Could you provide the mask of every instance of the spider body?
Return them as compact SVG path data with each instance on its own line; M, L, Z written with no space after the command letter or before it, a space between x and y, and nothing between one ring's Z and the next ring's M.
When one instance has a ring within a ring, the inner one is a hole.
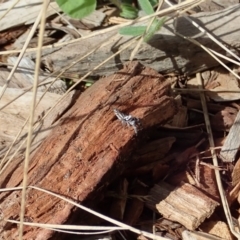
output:
M132 126L136 135L137 135L138 129L139 124L140 126L140 120L137 118L130 115L125 114L122 112L116 109L114 109L114 112L117 117L122 123L123 124L128 126Z

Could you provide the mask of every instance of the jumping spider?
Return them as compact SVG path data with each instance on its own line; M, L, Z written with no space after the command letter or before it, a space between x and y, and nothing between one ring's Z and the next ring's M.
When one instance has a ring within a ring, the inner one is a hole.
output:
M137 135L138 130L138 126L140 126L140 120L137 118L130 115L125 114L122 112L116 109L114 109L114 112L117 117L122 123L122 124L126 124L128 126L132 126L136 135Z

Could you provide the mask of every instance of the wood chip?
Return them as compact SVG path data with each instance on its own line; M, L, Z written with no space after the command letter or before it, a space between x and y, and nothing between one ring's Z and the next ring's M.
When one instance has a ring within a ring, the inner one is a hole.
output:
M160 213L166 218L180 223L188 229L191 230L195 230L206 218L210 217L215 209L219 204L215 201L208 197L196 188L191 185L186 183L174 189L174 187L165 183L161 182L160 184L154 186L150 191L149 195L149 199L146 204L151 209Z

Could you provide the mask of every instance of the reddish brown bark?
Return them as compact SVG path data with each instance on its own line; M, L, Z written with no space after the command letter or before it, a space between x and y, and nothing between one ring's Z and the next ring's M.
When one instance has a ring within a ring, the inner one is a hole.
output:
M125 66L124 69L115 74L100 80L80 96L72 108L63 118L61 122L44 141L31 160L28 177L28 184L37 186L54 192L80 202L96 195L97 191L117 177L127 168L131 165L131 155L149 127L163 123L174 115L176 111L176 105L173 99L168 96L169 86L164 80L163 76L150 68L146 68L138 63L134 62ZM33 222L46 223L65 223L74 207L58 199L38 191L31 189L27 191L26 218ZM14 218L19 219L21 195L16 191L7 196L2 194L0 196L2 215L4 219ZM115 108L139 118L142 126L138 136L136 136L132 127L123 126L113 113ZM52 231L38 228L24 227L24 239L47 239L53 235ZM6 222L2 221L2 236L6 239L16 239L18 235L16 225L6 226ZM22 179L22 165L13 172L5 187L12 187L21 185Z

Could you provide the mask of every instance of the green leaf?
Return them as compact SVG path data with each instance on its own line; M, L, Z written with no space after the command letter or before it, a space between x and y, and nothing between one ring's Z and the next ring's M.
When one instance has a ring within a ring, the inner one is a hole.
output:
M92 13L95 10L96 6L96 0L56 0L57 3L64 13L65 13L73 18L80 19L85 17Z
M154 7L155 6L160 2L157 0L149 0L150 4Z
M146 30L146 26L126 26L128 27L124 27L120 29L119 30L119 34L124 35L135 36L139 36L143 34Z
M164 23L165 17L163 17L163 18L159 20L155 19L154 20L146 34L145 33L144 40L146 42L148 42L158 30L160 30Z
M126 3L122 3L120 7L121 7L122 12L120 14L121 17L129 19L135 19L138 15L138 9L134 7L130 4Z
M140 6L143 11L148 15L153 14L154 12L154 10L149 0L138 0Z

